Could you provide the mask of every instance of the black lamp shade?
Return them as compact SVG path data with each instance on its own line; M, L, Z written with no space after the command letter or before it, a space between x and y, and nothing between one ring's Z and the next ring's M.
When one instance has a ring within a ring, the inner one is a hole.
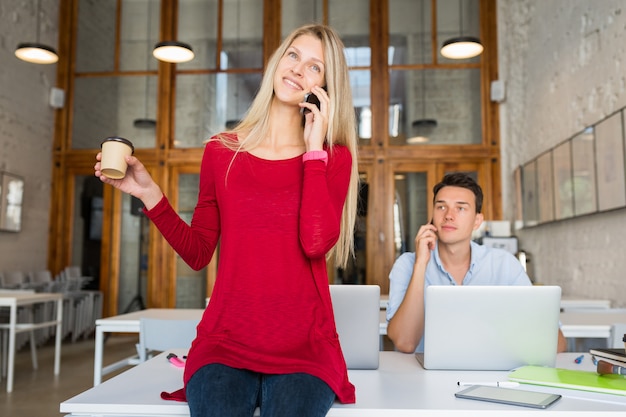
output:
M455 37L449 39L444 42L441 49L441 53L444 57L452 59L466 59L474 57L482 53L483 49L484 49L479 39L475 37L467 36L461 36Z
M156 44L153 51L153 56L159 60L172 63L178 63L187 62L193 59L195 55L190 45L182 42L174 41L164 41Z

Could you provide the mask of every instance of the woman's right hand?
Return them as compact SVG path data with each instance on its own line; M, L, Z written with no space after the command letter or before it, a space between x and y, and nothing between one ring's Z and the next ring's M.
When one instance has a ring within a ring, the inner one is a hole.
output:
M100 151L96 156L97 161L94 167L95 174L102 182L110 185L141 200L148 211L155 206L162 198L163 194L160 188L154 181L142 163L135 156L125 156L128 166L125 177L118 179L112 179L105 176L101 171L101 160L102 154Z

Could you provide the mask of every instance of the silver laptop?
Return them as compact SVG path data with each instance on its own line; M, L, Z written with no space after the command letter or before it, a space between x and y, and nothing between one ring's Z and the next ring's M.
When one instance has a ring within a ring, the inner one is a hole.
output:
M509 370L525 365L554 366L557 350L561 289L557 286L428 286L425 295L425 313L424 354L415 354L425 369L485 370Z
M377 369L379 365L379 349L380 337L379 333L380 287L376 285L349 285L330 285L330 290L337 331L340 343L348 369Z

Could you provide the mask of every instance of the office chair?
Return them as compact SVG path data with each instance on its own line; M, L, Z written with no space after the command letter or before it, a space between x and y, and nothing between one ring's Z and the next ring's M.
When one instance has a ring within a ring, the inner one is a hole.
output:
M140 323L139 343L137 347L140 362L144 362L152 355L154 351L164 351L175 348L189 348L197 333L196 328L200 319L185 320L167 319L141 318Z

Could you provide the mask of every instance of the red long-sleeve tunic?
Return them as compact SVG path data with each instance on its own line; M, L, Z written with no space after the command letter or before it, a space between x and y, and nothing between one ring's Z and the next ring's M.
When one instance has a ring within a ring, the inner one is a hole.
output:
M335 146L330 153L327 165L321 160L302 161L301 156L284 160L263 160L244 151L236 155L217 141L211 141L206 145L201 168L199 196L190 227L177 215L165 197L147 214L175 250L193 269L201 269L209 263L219 241L219 262L216 282L209 304L197 329L198 333L190 349L184 374L185 385L196 371L206 364L215 363L268 374L302 372L319 377L327 383L343 403L355 403L355 388L348 380L346 367L336 331L328 284L325 255L338 240L341 215L349 183L352 159L347 147ZM184 400L184 390L173 394L170 398Z

